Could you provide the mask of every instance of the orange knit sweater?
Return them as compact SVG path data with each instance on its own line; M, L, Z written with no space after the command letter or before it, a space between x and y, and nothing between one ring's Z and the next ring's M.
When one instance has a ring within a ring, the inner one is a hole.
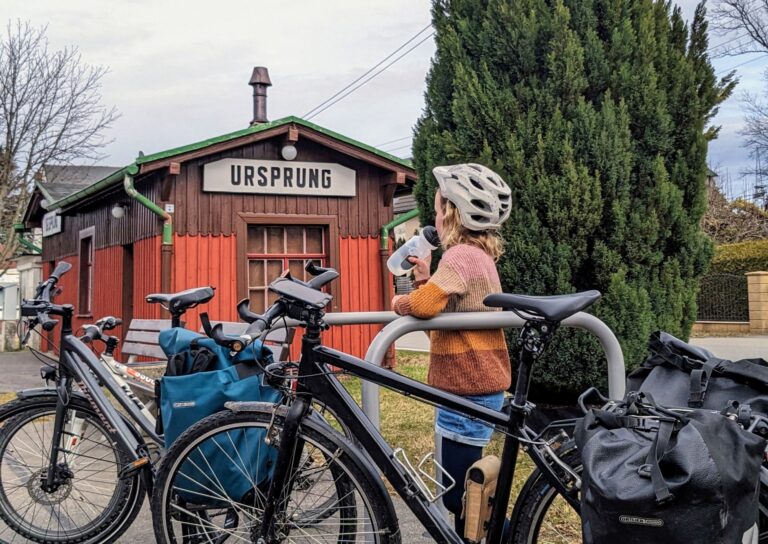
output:
M477 395L498 392L508 389L511 383L511 368L503 330L444 330L432 331L428 383L438 388L461 395ZM396 297L394 305L395 312L401 315L411 315L421 318L431 318L442 312L498 311L484 306L483 300L488 294L501 292L499 276L492 258L482 250L474 246L462 244L451 247L444 253L436 272L427 282L408 295Z

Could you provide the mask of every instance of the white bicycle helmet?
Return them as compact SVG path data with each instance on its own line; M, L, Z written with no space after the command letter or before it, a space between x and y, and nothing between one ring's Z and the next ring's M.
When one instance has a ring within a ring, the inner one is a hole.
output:
M441 195L455 205L459 212L463 226L470 230L475 231L497 230L509 216L511 211L511 190L501 177L487 167L477 164L470 163L450 166L438 166L433 169L433 173L439 184Z

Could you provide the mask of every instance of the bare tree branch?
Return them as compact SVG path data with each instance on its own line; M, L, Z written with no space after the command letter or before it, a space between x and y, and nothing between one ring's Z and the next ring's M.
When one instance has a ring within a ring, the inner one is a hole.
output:
M74 162L95 161L103 158L101 151L107 143L103 135L119 116L115 109L106 107L101 103L102 80L107 71L105 67L85 65L77 48L69 47L54 51L49 48L45 27L35 28L27 21L8 22L4 35L0 37L0 204L0 268L12 255L16 248L13 226L20 218L31 194L34 177L44 164L70 164Z
M712 27L718 34L723 35L737 33L741 36L736 45L730 47L724 51L717 51L716 56L733 56L751 52L768 52L768 0L716 0L714 7L711 11Z

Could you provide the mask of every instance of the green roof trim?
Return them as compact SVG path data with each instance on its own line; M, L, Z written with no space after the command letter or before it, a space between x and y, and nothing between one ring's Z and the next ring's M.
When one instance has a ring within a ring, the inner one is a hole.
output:
M273 128L289 124L294 124L305 127L364 150L408 169L413 169L412 160L403 159L348 137L295 116L289 116L273 121L257 125L202 141L148 155L138 157L135 162L115 172L109 176L63 199L49 204L48 209L53 210L73 203L102 189L121 181L125 174L134 175L139 172L138 166L182 154L203 149L212 145L237 139L246 136L266 131ZM42 186L38 186L45 196L50 197Z
M294 124L306 127L369 152L404 167L411 169L413 168L411 161L403 159L348 137L295 116L289 116L273 121L253 126L206 140L137 158L136 164L140 165L201 149L216 144L265 131L277 127L289 124Z

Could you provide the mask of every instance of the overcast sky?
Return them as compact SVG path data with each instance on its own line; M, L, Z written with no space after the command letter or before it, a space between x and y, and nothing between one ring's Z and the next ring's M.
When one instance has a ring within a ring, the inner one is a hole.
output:
M247 85L253 65L268 66L273 85L269 92L268 115L271 120L288 115L301 116L334 94L427 25L430 21L429 0L290 0L221 0L217 2L154 0L2 0L4 19L19 18L48 26L48 35L53 47L78 46L85 62L108 66L110 70L104 81L104 103L117 106L122 115L109 136L113 141L102 164L120 166L131 163L140 150L148 154L244 128L252 118L251 88ZM316 123L374 146L408 136L423 107L424 82L434 48L431 38L371 82L313 119ZM720 138L710 146L710 165L734 178L752 163L737 133L744 120L739 96L734 96L722 109L715 122L723 126ZM768 66L768 55L737 68L741 81L737 93L762 90L761 76ZM754 56L714 59L715 69L724 73L730 68ZM409 141L403 140L382 147L404 157L410 155ZM678 0L689 20L697 0ZM713 48L731 37L711 36Z

